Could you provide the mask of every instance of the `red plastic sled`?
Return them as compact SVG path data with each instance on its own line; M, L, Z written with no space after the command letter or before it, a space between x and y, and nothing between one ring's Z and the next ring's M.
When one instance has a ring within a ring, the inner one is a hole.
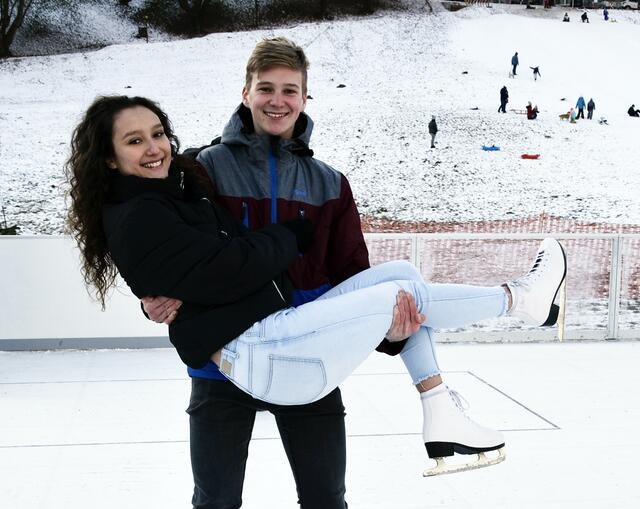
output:
M523 159L538 159L540 156L540 154L522 154L521 157Z

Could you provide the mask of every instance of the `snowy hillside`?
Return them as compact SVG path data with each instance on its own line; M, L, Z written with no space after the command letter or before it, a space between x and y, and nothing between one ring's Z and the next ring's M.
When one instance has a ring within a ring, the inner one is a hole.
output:
M17 223L23 233L61 233L63 224L65 187L62 171L71 131L82 112L97 94L142 94L158 100L169 113L184 147L203 144L218 135L240 98L246 60L255 42L266 35L286 35L304 46L311 61L308 112L317 124L311 143L316 155L348 175L362 214L406 220L462 221L527 217L541 213L587 221L640 224L639 120L626 115L631 102L640 107L640 69L636 63L640 47L640 15L636 12L612 12L617 21L605 23L598 11L591 11L591 24L578 23L579 11L570 11L572 23L561 23L562 9L525 11L522 6L495 6L491 9L476 7L453 13L393 13L364 19L305 24L282 30L216 34L198 39L113 46L94 52L0 61L0 195L10 224ZM573 106L580 95L596 102L595 118L606 117L608 126L593 120L570 124L557 117ZM535 122L513 112L498 114L499 90L505 84L510 92L509 108L523 109L530 99L542 112ZM433 113L440 128L436 150L429 149L427 123ZM508 78L510 58L518 50L521 64L516 79ZM543 78L534 82L529 66L539 65ZM483 152L482 144L501 146L500 152ZM540 160L522 160L522 153L542 154Z

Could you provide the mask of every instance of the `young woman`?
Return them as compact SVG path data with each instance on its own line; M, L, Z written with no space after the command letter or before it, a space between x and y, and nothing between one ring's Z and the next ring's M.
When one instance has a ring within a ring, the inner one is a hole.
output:
M415 384L439 374L431 332L435 328L453 328L508 314L535 325L553 325L559 310L553 302L567 271L563 249L555 239L544 239L530 273L501 286L485 287L451 284L427 284L413 265L398 260L368 269L338 285L314 301L295 308L290 307L291 288L285 269L312 243L312 224L302 219L250 232L228 212L212 201L211 184L198 164L177 154L178 143L167 117L157 104L145 98L118 96L97 98L74 131L67 171L71 189L70 225L83 255L83 271L86 283L95 287L102 304L119 271L136 296L163 295L184 301L169 330L171 341L186 364L197 368L213 358L227 378L252 397L277 405L299 405L316 401L333 390L373 351L390 326L399 289L413 294L419 311L427 317L420 331L409 339L402 356L409 367L413 352L430 350L434 366L414 365L410 370ZM502 449L505 443L500 433L475 424L462 413L455 394L442 383L420 395L425 418L424 439L430 458Z

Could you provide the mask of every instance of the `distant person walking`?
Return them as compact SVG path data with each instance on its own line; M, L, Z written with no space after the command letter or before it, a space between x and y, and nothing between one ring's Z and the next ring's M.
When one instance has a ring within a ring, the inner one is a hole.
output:
M605 7L603 11L603 16L605 21L608 21L609 19L609 12L607 8Z
M586 105L583 96L580 96L576 104L576 108L578 109L577 118L576 116L577 119L581 118L584 119L584 109Z
M512 56L511 62L512 66L512 73L514 77L517 73L516 72L518 64L519 66L518 52L514 52L516 53Z
M428 126L429 133L431 137L431 147L432 149L436 148L435 145L435 138L438 131L436 120L435 116L432 116Z
M570 22L570 20L569 16L567 12L565 12L564 16L562 21L565 22Z
M541 77L541 74L539 70L539 66L533 67L529 66L531 67L529 68L533 70L533 73L534 81L537 81L537 77Z
M587 119L592 119L594 110L595 110L595 103L593 100L593 98L590 98L589 102L587 104Z
M640 110L635 109L635 105L633 103L628 110L628 115L634 117L640 117Z
M501 112L506 113L506 105L508 102L508 91L506 86L505 87L504 85L500 91L500 106L497 112Z
M589 23L589 21L588 16L586 11L585 10L581 16L581 19L583 23Z

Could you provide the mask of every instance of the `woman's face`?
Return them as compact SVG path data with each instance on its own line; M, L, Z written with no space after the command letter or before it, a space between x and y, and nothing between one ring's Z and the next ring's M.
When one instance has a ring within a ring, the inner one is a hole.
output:
M108 167L118 171L124 175L133 175L146 178L167 178L171 161L171 144L157 115L147 108L140 106L123 109L114 118L112 134L113 158L107 160Z

